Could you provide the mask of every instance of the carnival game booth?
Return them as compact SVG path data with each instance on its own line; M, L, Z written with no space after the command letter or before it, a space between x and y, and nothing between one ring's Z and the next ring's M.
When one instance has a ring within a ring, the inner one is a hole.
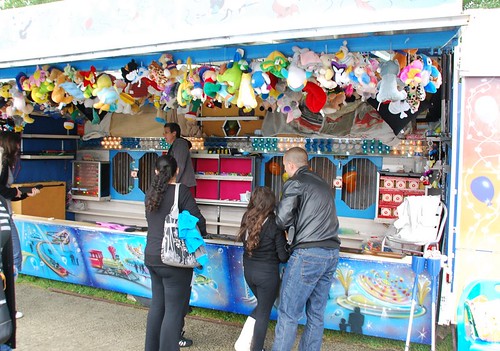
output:
M192 157L197 178L196 197L213 238L206 241L210 263L196 274L191 297L191 305L248 314L256 303L242 275L242 247L234 239L251 190L258 185L270 186L278 197L287 176L282 166L282 153L291 146L302 146L310 153L310 166L332 185L341 222L341 258L326 310L325 328L423 343L433 343L437 292L439 273L416 268L409 250L380 251L382 240L399 216L398 210L408 197L435 197L449 207L450 163L455 102L454 49L468 17L461 15L461 1L408 2L318 1L313 7L299 2L268 1L202 5L193 0L174 6L150 1L130 2L126 11L109 1L99 1L99 13L76 12L60 36L65 45L49 47L40 45L41 13L53 16L70 2L42 5L0 14L7 29L25 41L7 39L0 46L7 53L0 62L3 98L2 115L8 119L6 126L23 132L21 167L15 180L22 185L46 184L38 197L26 200L15 214L25 258L23 273L68 282L93 286L150 298L150 278L143 261L146 228L143 199L152 177L154 161L170 147L161 137L164 121L177 121L193 144ZM53 182L66 184L64 195L58 194L49 203L65 203L65 215L39 212L41 206L29 206L32 199L48 203L45 192ZM446 229L433 250L449 257L451 247ZM29 43L33 50L18 50ZM418 257L425 253L415 247Z

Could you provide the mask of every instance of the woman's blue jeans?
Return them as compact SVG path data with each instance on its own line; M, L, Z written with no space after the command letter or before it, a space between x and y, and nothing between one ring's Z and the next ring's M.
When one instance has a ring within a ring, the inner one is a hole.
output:
M307 321L299 345L299 351L320 351L321 347L324 328L324 316L330 288L333 281L339 258L339 249L313 248L295 249L287 264L283 277L280 295L280 299L273 351L288 351L292 349L296 338L298 323L303 316L305 310Z

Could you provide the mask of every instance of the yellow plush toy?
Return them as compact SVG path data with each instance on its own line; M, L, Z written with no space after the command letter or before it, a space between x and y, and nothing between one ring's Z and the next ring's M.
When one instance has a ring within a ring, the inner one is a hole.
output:
M237 101L237 106L242 109L243 107L252 109L256 108L258 104L256 99L254 90L251 83L252 78L251 73L243 73L242 76Z

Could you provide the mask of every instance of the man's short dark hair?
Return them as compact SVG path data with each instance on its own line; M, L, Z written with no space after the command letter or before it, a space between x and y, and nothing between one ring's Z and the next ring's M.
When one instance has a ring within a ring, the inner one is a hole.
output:
M181 129L179 124L174 122L168 122L164 124L164 128L168 128L167 127L170 129L170 132L176 132L176 137L179 138L181 137Z

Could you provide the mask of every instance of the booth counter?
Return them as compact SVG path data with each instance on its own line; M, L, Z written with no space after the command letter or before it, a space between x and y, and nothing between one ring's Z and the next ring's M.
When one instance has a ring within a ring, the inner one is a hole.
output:
M39 217L15 215L14 220L20 234L24 261L22 273L39 277L100 288L147 298L151 298L151 283L148 269L144 264L145 232L129 232L140 227L107 224L99 225L90 223L61 220L50 220ZM332 330L359 331L367 335L403 340L407 330L407 321L410 315L411 295L415 275L412 270L410 257L394 258L342 252L334 283L331 288L325 316L325 327ZM195 272L190 304L194 306L244 314L250 313L257 301L245 283L242 266L243 249L240 243L227 240L208 239L207 246L210 264ZM426 272L418 276L419 294L414 316L412 342L430 343L431 307L430 287L431 279ZM271 318L276 319L276 309L272 310Z

